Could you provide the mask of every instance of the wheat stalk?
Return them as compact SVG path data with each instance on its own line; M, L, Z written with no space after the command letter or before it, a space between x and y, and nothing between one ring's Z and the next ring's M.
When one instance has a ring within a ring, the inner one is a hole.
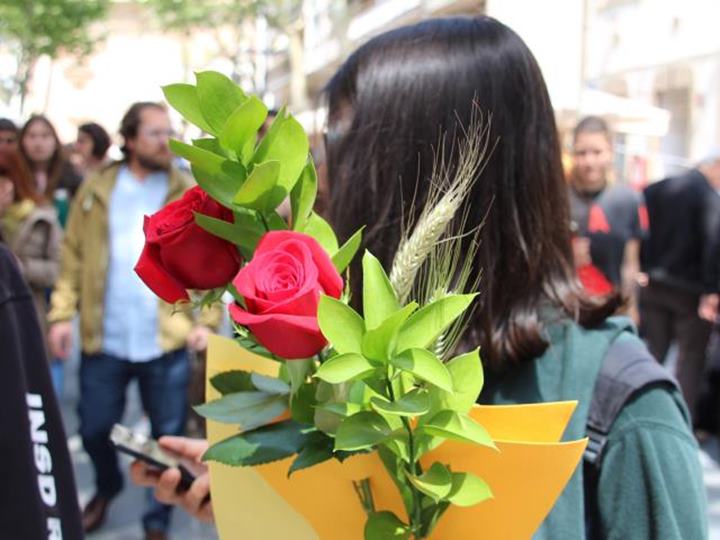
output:
M450 224L465 201L476 180L484 167L497 142L491 143L490 132L491 116L486 121L482 113L475 107L468 129L463 132L464 136L458 151L458 165L454 176L450 178L451 172L441 149L436 156L431 179L431 188L424 207L411 234L403 235L391 267L390 280L401 302L405 303L413 289L419 271L447 230ZM453 269L447 268L451 275Z

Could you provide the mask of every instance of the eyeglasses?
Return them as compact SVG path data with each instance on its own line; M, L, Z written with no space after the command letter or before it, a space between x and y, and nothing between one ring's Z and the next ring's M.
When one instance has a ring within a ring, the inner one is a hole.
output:
M157 140L168 139L173 138L177 133L173 130L156 129L152 130L148 129L149 130L141 130L141 134L146 137L152 139Z

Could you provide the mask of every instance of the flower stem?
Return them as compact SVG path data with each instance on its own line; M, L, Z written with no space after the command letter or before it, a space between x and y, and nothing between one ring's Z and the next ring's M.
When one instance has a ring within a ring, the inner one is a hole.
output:
M260 217L264 228L266 232L270 232L270 227L265 216L262 212L258 212L258 214Z
M410 482L409 487L412 493L413 501L413 506L411 514L409 517L410 521L410 527L416 540L421 538L420 533L422 529L422 505L421 494L414 485ZM408 444L409 462L404 464L405 468L407 474L415 476L418 472L418 468L414 435L409 421L404 415L401 419L408 436ZM395 402L395 395L391 379L389 372L386 381L386 385L390 399Z

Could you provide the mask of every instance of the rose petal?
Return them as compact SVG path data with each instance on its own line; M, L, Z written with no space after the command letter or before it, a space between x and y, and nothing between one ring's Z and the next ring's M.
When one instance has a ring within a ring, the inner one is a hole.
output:
M185 288L171 275L160 264L157 245L151 244L146 244L134 269L136 273L140 278L158 297L171 304L181 300L189 300L188 294Z
M176 235L170 240L165 240L160 244L159 253L161 263L170 274L189 289L207 290L227 285L236 275L240 267L240 256L236 247L228 242L209 233L193 223L187 226L181 233Z
M314 238L308 235L292 231L271 231L264 235L258 244L256 250L256 254L275 249L280 244L289 240L300 242L309 248L318 271L318 277L320 284L327 295L337 298L341 296L343 288L343 280L335 268L329 255Z
M272 353L285 359L298 359L311 357L318 353L327 343L319 329L316 316L277 315L256 315L249 313L236 304L232 304L229 309L231 317L237 323L248 327L259 342Z

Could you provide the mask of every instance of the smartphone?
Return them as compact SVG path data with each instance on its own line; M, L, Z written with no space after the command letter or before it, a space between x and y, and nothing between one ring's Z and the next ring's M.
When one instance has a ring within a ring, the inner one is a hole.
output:
M161 472L171 467L177 467L181 473L181 479L178 490L184 491L188 489L199 473L191 464L180 458L174 456L160 447L157 441L140 433L134 432L130 429L120 424L115 424L111 430L110 439L117 450L144 462Z

